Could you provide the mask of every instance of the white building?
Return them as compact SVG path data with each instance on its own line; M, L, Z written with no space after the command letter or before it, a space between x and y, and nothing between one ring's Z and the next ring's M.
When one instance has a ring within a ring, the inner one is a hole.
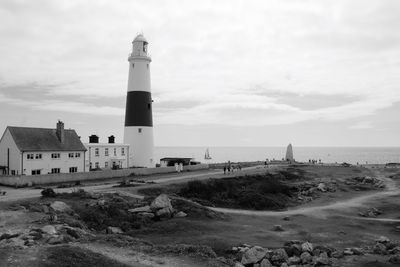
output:
M153 156L153 149L154 145L153 140L152 100L151 94L150 65L151 59L147 52L148 43L142 34L138 34L132 43L132 52L128 58L129 64L129 71L126 104L124 136L124 143L129 144L131 151L129 163L129 167L154 167L155 163Z
M109 169L114 169L127 168L129 165L129 144L121 144L115 143L115 138L112 136L108 137L108 143L99 143L99 138L95 135L91 135L89 138L89 143L84 143L87 150L86 155L86 168L89 172L90 170Z
M0 165L5 175L36 175L54 173L62 173L85 172L85 148L75 130L64 130L64 125L60 120L57 124L56 129L21 127L14 127L8 126L0 140Z

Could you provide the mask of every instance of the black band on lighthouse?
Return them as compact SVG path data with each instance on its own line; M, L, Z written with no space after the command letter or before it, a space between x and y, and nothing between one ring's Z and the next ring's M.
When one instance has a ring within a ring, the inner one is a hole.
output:
M126 107L125 122L125 126L153 126L152 119L152 101L150 92L140 91L131 91L127 93Z

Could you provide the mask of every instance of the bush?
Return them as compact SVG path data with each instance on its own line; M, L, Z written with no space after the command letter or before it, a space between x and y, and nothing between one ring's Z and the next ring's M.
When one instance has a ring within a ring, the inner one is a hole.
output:
M270 174L259 175L219 179L211 179L207 181L191 181L181 188L177 195L184 197L189 198L200 203L209 203L213 206L219 206L231 208L240 208L260 210L263 209L282 209L286 207L290 199L291 193L290 187L283 183L276 177Z
M57 196L57 195L52 188L47 188L41 191L42 198L43 197L48 197L53 198Z

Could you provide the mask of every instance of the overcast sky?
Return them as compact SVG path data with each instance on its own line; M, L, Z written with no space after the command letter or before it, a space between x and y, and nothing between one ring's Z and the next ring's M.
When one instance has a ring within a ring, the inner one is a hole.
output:
M297 146L400 146L400 1L375 0L291 1L287 0L233 1L146 1L0 0L0 132L8 125L42 127L54 127L58 118L65 122L65 127L75 129L85 142L91 133L99 134L102 142L112 133L122 142L128 69L127 57L131 49L131 42L137 33L143 32L149 43L149 52L153 60L151 64L152 93L154 101L155 144L159 146L283 146L290 142Z

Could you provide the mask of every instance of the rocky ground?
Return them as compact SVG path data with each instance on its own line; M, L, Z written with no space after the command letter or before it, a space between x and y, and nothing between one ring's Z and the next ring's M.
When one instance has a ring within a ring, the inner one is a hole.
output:
M291 189L286 208L275 211L208 208L195 199L188 199L179 194L186 182L162 184L147 183L144 177L131 182L124 180L116 187L111 186L101 192L88 191L83 187L68 193L57 193L51 189L44 189L40 197L0 203L0 266L245 266L395 266L400 264L400 234L399 193L400 169L368 169L356 167L308 166L291 166L272 169L255 168L248 175L263 175L267 172ZM251 179L241 185L245 193L253 189ZM237 173L239 179L249 179L245 172ZM223 191L219 191L218 197L224 196ZM228 201L234 201L235 197L229 197ZM216 178L227 178L222 175Z

